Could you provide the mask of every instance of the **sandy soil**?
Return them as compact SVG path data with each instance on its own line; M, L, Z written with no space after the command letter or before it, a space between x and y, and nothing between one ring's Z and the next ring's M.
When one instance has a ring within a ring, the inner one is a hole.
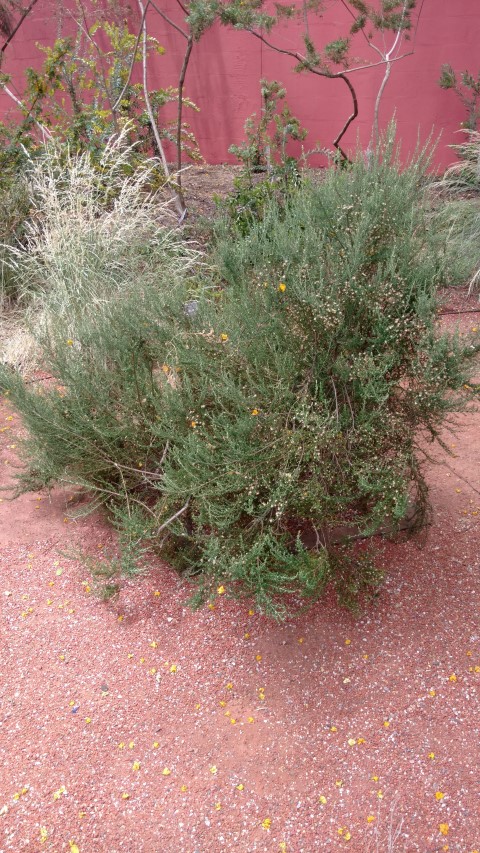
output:
M382 557L388 576L377 603L356 619L327 596L307 613L278 626L225 595L212 607L193 613L184 605L188 593L173 570L158 564L146 578L127 585L114 605L95 599L87 572L71 555L71 548L84 546L91 552L109 547L112 534L99 517L69 521L72 494L58 489L49 494L26 494L10 502L5 492L0 503L0 853L220 853L224 851L310 853L329 851L431 853L473 853L480 850L480 547L480 413L473 411L458 417L456 434L445 437L454 456L437 451L438 463L429 474L435 521L424 537L385 546ZM0 480L11 486L21 423L6 398L0 406ZM471 328L480 323L480 312L442 318ZM461 297L454 310L476 310L478 303Z

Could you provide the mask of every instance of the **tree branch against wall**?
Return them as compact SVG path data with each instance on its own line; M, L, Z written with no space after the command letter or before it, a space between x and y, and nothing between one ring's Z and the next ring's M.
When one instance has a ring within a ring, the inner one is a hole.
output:
M352 104L352 111L332 143L344 160L348 158L340 143L350 126L359 115L359 101L355 85L350 78L352 74L385 65L385 72L375 102L372 136L374 142L378 142L379 128L379 113L382 97L390 76L393 64L413 54L415 44L408 51L406 47L412 33L416 33L424 4L424 0L387 0L379 0L375 5L359 0L336 0L352 19L347 32L321 48L313 39L308 16L315 16L321 19L326 5L320 0L308 3L302 2L300 7L279 3L275 3L275 14L269 14L265 9L265 0L231 0L220 7L219 16L222 23L248 32L276 53L291 57L295 62L294 71L299 72L308 72L320 77L342 80L348 89ZM303 21L302 39L303 51L285 48L272 40L269 34L283 22L294 19ZM355 36L361 37L370 50L376 54L375 61L354 59L352 52ZM392 33L392 42L387 49L385 35ZM383 44L379 46L375 38L381 35Z

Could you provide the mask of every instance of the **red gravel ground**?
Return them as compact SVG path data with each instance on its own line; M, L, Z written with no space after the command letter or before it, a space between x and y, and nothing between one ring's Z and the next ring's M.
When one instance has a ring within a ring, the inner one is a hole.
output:
M184 604L188 593L174 572L162 566L124 588L116 604L104 604L90 593L86 569L64 553L80 543L91 551L108 547L112 536L100 518L68 521L67 492L24 496L0 503L1 624L0 747L0 853L220 853L224 851L314 853L318 851L456 853L480 852L480 619L480 414L459 416L457 435L446 435L454 457L436 451L441 463L429 474L435 519L425 539L385 545L382 559L389 574L376 604L357 619L326 597L307 613L278 626L224 595L212 607L193 613ZM10 484L21 423L6 399L0 409L0 473L4 484ZM469 314L462 319L471 328L480 316Z

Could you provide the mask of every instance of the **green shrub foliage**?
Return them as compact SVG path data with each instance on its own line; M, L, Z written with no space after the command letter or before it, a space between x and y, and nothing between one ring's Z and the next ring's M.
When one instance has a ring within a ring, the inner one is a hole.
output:
M434 222L427 217L422 202L423 158L401 171L388 148L367 163L361 158L346 170L329 169L318 186L303 185L283 206L267 202L263 219L244 236L220 228L213 265L204 271L202 285L159 265L157 276L146 274L140 263L135 278L112 299L76 316L76 329L58 315L42 327L41 342L46 368L56 380L41 391L5 370L2 378L30 433L25 448L29 466L20 479L21 489L37 488L58 480L82 483L115 512L116 524L132 530L132 541L156 550L198 580L197 602L212 596L220 585L231 595L253 595L262 611L282 616L289 595L315 597L331 582L350 604L379 581L361 547L336 543L335 529L348 523L365 535L401 521L411 500L425 510L426 492L421 460L426 438L435 439L448 413L458 408L465 353L456 338L435 329L435 290L443 275Z

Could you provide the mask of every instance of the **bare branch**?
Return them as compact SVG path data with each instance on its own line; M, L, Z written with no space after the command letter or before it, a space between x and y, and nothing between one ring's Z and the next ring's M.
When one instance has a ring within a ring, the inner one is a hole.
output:
M142 28L143 33L142 52L143 86L143 90L146 108L156 145L162 164L165 176L170 180L170 171L156 121L153 112L148 89L147 68L147 56L148 36L145 17L145 10L143 6L142 0L137 0L142 16L143 21ZM173 188L175 203L181 222L185 218L186 212L186 207L181 190Z
M357 96L354 88L349 79L342 73L334 76L338 79L343 79L350 91L353 103L353 111L347 120L342 129L334 141L333 144L337 149L345 160L349 161L348 157L340 146L340 142L348 129L351 123L355 120L359 113Z
M22 25L24 21L31 11L37 2L37 0L31 0L29 5L16 25L11 32L1 48L0 51L1 57L3 54L10 43Z
M183 62L179 79L178 88L177 117L177 136L176 140L177 152L177 162L178 184L181 189L182 150L181 145L182 119L183 101L183 88L187 69L193 46L193 36L190 35L188 39L187 46Z
M150 4L150 0L147 0L145 7L142 12L140 24L136 39L126 82L119 96L112 107L112 112L116 110L120 103L130 83L136 58L137 51L142 33L147 11Z
M181 34L187 41L189 37L187 32L184 30L169 17L167 15L164 11L160 9L158 5L152 0L150 0L150 4L155 10L164 20Z
M398 56L390 59L382 58L382 60L377 62L363 65L352 68L345 69L342 73L344 75L350 74L357 71L366 70L380 66L384 65L388 62L393 63L401 60L413 54L413 50ZM332 77L339 76L339 75L333 73Z
M177 0L177 2L178 4L185 14L186 15L188 16L189 13L188 10L181 1L182 0Z
M187 510L190 502L190 497L183 507L173 515L158 528L157 534L159 534L174 521Z
M24 103L18 98L14 94L6 85L2 85L2 89L24 112L29 113ZM54 139L48 128L36 119L33 119L38 128L44 136L50 140Z

